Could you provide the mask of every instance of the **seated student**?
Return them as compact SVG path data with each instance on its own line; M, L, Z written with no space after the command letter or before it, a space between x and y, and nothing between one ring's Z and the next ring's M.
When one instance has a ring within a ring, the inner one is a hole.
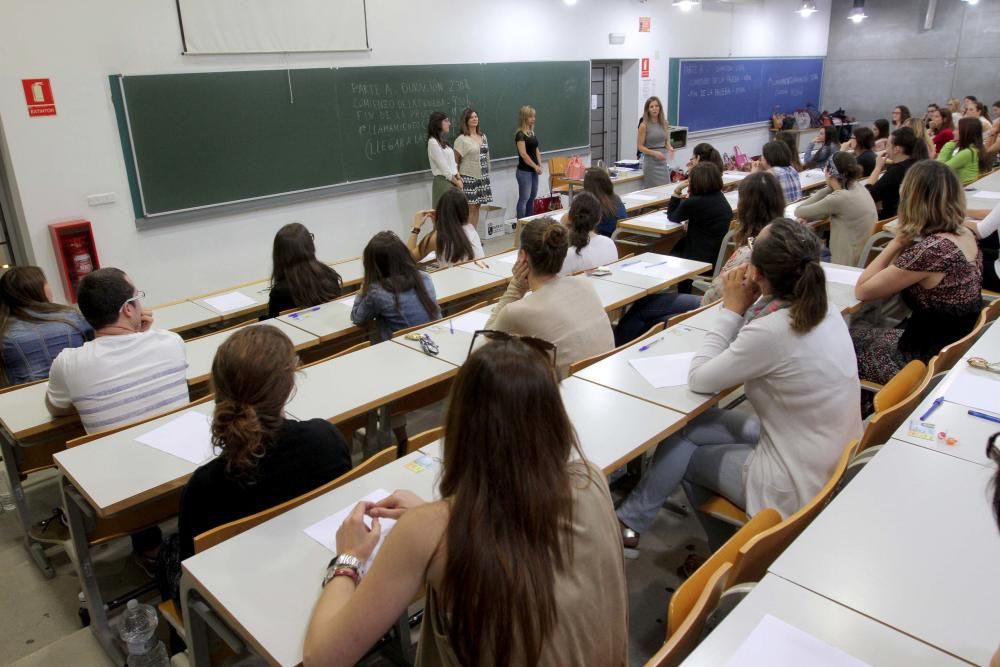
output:
M969 219L965 224L973 231L980 243L980 247L984 255L982 279L982 288L995 292L1000 291L1000 254L997 249L997 233L1000 228L1000 205L990 210L967 211L967 215ZM993 240L991 244L987 239Z
M83 315L95 331L95 339L77 348L65 348L52 362L45 401L50 412L57 416L78 412L86 433L98 433L157 415L187 404L189 399L186 371L187 365L183 340L175 332L152 329L153 312L142 308L144 293L136 289L127 274L116 268L103 268L88 274L80 281L77 292L78 304Z
M436 254L436 261L441 266L447 266L484 257L484 252L481 240L476 230L469 222L470 211L468 201L463 191L456 189L447 190L441 197L435 209L418 211L415 216L406 244L416 262L420 262L432 252ZM432 230L417 241L424 223L429 219L432 223Z
M771 506L787 518L811 500L827 481L847 443L861 436L860 391L850 336L839 309L827 300L825 277L820 264L821 241L806 227L787 219L777 219L765 228L754 244L750 264L733 269L723 277L723 305L714 328L706 336L691 365L687 384L692 391L711 394L742 383L756 415L734 410L709 409L659 445L650 468L618 510L625 548L637 548L640 534L649 527L664 502L683 480L692 507L698 507L710 493L719 493L751 515ZM713 549L719 547L727 531L710 518L699 514Z
M703 296L700 305L708 305L722 298L722 283L724 274L750 261L753 242L770 221L783 216L786 206L782 190L776 178L770 172L758 172L751 174L739 182L737 220L738 225L733 238L736 249L723 266Z
M963 112L963 108L962 101L957 98L950 98L948 101L948 110L952 118L953 125L957 125L958 121L962 118Z
M801 181L798 173L791 165L791 151L785 143L778 141L770 141L763 146L761 160L753 162L752 171L768 170L776 177L782 188L786 203L793 203L802 197Z
M881 152L887 150L890 134L890 127L888 119L878 119L873 122L873 130L875 134L875 152Z
M893 132L886 153L877 157L875 167L865 184L877 205L881 203L880 221L895 217L900 201L900 189L905 173L916 163L912 156L917 140L912 128L902 128Z
M378 342L389 340L396 331L432 321L441 318L433 283L427 273L419 270L408 249L393 232L383 231L374 235L365 248L362 257L364 273L363 283L352 308L351 319L355 325L364 326L373 321L377 323Z
M897 129L906 126L906 122L911 116L910 110L904 105L900 105L895 107L891 115L892 117L892 128Z
M826 186L815 193L795 209L795 216L805 221L830 219L830 245L832 263L854 266L858 263L864 245L873 232L877 217L876 206L869 191L858 182L863 172L852 154L842 151L835 153L825 170Z
M784 142L788 147L792 157L791 165L798 171L802 171L804 167L800 158L800 152L798 148L798 143L799 139L797 133L785 130L775 133L774 140Z
M951 114L946 110L938 108L930 113L930 125L929 129L931 133L934 150L933 155L938 156L946 143L954 139L954 127Z
M804 161L804 169L821 168L825 168L829 161L836 152L840 150L839 142L836 139L836 130L832 127L821 127L815 139L810 143L805 152Z
M875 151L875 140L873 131L869 128L865 127L859 127L854 129L852 139L848 148L854 151L855 158L862 169L862 175L867 178L871 174L874 169L877 157Z
M342 278L333 268L317 260L313 236L303 224L291 223L282 227L275 236L273 246L273 267L269 297L267 318L272 318L287 310L308 308L334 300L342 293Z
M686 168L690 171L693 167L701 162L713 162L721 171L725 171L722 158L718 150L714 148L711 144L702 142L696 145L692 151L692 155L687 164Z
M591 269L617 261L619 252L614 242L608 237L596 234L595 229L600 220L601 213L600 204L594 195L584 192L575 196L567 214L565 223L570 231L570 246L560 272L564 276Z
M981 173L989 172L989 160L982 141L982 127L976 118L962 118L958 125L958 139L946 143L942 149L937 159L955 171L963 185L967 185L977 180Z
M308 626L303 653L305 665L353 665L389 630L415 597L425 596L425 613L416 654L416 665L625 665L628 659L628 603L623 560L610 494L602 472L584 459L562 400L549 355L523 340L494 340L473 352L459 371L446 408L440 500L427 502L408 491L398 491L376 504L358 503L336 534L337 559L328 570L323 589ZM398 520L366 575L358 577L357 564L366 562L380 538L382 518ZM371 519L370 530L364 523L366 513Z
M211 384L216 398L210 436L219 456L195 470L184 490L180 506L176 560L168 556L173 547L162 550L161 561L168 579L168 592L176 598L180 561L194 555L194 538L204 532L275 506L312 490L351 470L350 451L338 429L323 419L300 421L286 417L283 409L294 391L297 359L292 343L283 332L272 326L261 325L243 328L235 333L218 348L213 362Z
M671 197L667 209L668 220L685 224L686 235L670 253L687 259L715 264L723 237L728 232L733 216L732 208L722 192L722 172L711 162L696 164L689 175L688 198L682 198L675 193Z
M0 352L4 384L15 385L47 378L54 358L65 348L76 348L93 338L93 330L76 309L51 302L52 291L41 269L34 266L11 267L0 276L0 337L2 341Z
M989 132L992 126L988 116L988 111L985 105L974 98L967 98L963 118L971 118L976 120L980 123L983 134Z
M902 186L897 235L860 275L855 292L858 300L869 301L899 294L912 313L899 329L859 329L852 331L861 379L885 384L908 362L915 359L928 361L946 345L968 334L976 323L981 310L982 256L974 236L963 224L966 204L965 195L955 173L939 162L926 160L917 163L907 172Z
M495 307L485 328L519 335L539 338L555 344L557 351L557 365L561 376L565 376L570 364L612 349L614 342L611 325L598 294L586 276L559 276L569 245L569 231L561 224L549 218L541 218L530 222L521 229L521 244L513 271L513 279Z
M984 143L986 152L990 161L995 160L1000 151L1000 100L993 103L992 108L995 117L990 130L984 137Z
M909 127L913 130L916 137L912 158L917 161L931 158L934 151L934 144L921 119L911 118L904 123L904 126Z
M588 168L585 173L583 185L583 189L597 198L601 205L602 219L596 230L598 234L608 237L612 236L620 219L627 217L627 213L623 202L614 192L613 185L607 172L599 168Z

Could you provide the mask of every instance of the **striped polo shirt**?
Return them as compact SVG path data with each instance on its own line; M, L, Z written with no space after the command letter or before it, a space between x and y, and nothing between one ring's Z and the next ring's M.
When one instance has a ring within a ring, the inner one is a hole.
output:
M184 343L178 334L169 331L151 330L135 334L102 336L80 347L64 349L55 359L50 370L47 396L51 404L60 408L75 407L87 433L102 432L166 412L189 403Z

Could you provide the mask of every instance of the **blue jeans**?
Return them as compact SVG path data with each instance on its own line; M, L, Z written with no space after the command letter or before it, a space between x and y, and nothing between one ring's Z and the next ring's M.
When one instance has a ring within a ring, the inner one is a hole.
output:
M615 331L615 345L619 346L632 341L647 331L658 322L664 322L672 316L692 310L701 306L701 297L694 295L669 292L650 295L636 301L620 320Z
M617 511L618 516L625 525L640 533L647 529L666 500L682 482L692 505L696 508L712 493L720 494L741 508L747 506L743 474L743 467L759 440L761 426L757 417L742 412L712 408L694 419L681 431L669 437L658 446L649 469ZM712 550L721 545L731 532L714 519L698 513Z
M520 220L533 214L534 203L538 190L538 174L533 171L528 171L516 168L515 172L518 189L518 197L516 210L517 218Z

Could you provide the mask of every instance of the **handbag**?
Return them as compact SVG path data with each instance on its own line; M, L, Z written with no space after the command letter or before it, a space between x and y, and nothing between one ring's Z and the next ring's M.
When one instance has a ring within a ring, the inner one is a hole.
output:
M749 157L742 151L738 145L733 147L733 164L737 170L741 170L745 165L749 163Z
M569 160L565 169L565 177L569 179L578 180L583 179L585 174L585 167L582 159L578 156L572 156Z
M533 206L533 215L543 214L552 211L558 210L562 208L561 198L556 194L550 193L549 195L541 196L535 198Z

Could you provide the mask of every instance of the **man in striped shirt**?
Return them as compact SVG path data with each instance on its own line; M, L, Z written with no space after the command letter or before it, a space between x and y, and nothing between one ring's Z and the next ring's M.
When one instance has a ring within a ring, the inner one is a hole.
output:
M77 294L80 311L95 330L95 339L80 347L63 349L51 366L46 402L50 412L56 416L78 412L87 433L102 432L160 414L189 403L186 373L187 365L183 341L176 333L152 329L152 311L143 308L141 300L145 295L136 289L127 274L116 268L104 268L89 274L80 281Z

